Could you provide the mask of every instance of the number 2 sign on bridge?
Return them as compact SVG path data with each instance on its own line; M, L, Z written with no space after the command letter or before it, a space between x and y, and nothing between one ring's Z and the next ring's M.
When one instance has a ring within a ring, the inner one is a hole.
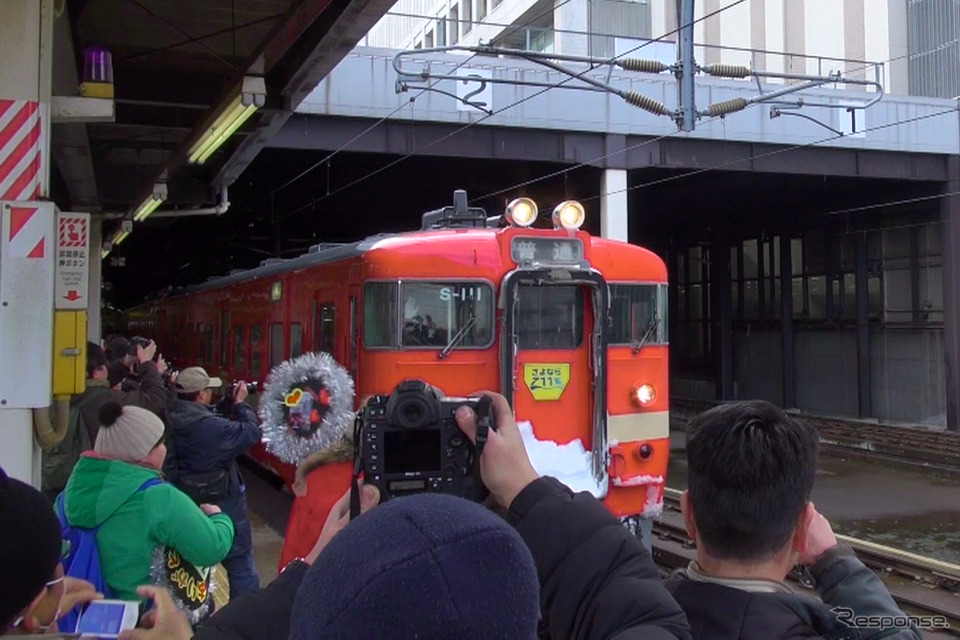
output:
M492 84L487 80L493 76L490 69L470 69L464 71L461 78L456 81L457 111L465 111L489 113L493 110L492 99Z

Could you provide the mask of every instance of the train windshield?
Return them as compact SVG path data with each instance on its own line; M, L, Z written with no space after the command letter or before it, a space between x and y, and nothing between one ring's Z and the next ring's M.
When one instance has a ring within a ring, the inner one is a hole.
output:
M539 286L522 284L519 288L519 295L517 311L517 322L518 346L522 349L574 349L580 346L584 337L584 295L581 287L574 285L561 285Z
M611 329L607 344L616 345L630 344L636 346L667 343L667 285L657 284L610 284L610 303Z
M435 348L443 349L452 344L451 349L474 348L486 348L493 343L495 296L492 285L480 282L405 281L400 283L367 283L364 292L364 343L366 347Z

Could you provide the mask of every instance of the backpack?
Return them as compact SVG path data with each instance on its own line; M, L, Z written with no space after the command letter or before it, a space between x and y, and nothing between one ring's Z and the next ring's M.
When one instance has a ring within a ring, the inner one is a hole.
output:
M66 516L64 506L64 493L60 493L55 502L56 511L61 527L62 537L68 548L62 560L65 576L81 579L92 583L96 591L103 594L105 598L109 599L115 596L103 577L96 537L99 527L91 528L82 528L71 525ZM58 625L60 630L71 634L76 628L82 609L80 604L60 618ZM140 492L164 482L159 478L151 478L142 484L136 492Z
M49 449L43 452L41 468L42 490L52 496L64 489L72 471L82 453L93 448L89 433L83 421L82 409L109 389L98 389L87 393L75 406L71 406L68 417L67 427L63 440Z

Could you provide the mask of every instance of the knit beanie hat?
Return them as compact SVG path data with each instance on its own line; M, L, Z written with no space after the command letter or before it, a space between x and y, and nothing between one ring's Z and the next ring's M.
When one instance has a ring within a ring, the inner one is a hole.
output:
M94 447L96 452L106 458L129 462L137 462L147 456L160 441L164 434L164 424L158 416L143 408L132 406L122 406L116 402L110 401L102 406L99 413L101 427L98 433Z
M61 558L61 533L59 524L51 505L42 494L23 482L10 478L0 468L0 595L0 635L4 632L22 610L27 607L53 577L56 567Z
M463 640L534 640L539 614L539 584L532 555L519 535L504 521L477 504L459 498L438 494L422 494L396 499L379 506L355 520L329 543L304 578L294 602L289 640L378 639Z

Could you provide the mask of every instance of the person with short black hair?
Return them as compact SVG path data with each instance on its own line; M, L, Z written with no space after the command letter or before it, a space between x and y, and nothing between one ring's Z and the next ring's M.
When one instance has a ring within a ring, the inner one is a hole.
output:
M717 639L766 640L794 638L921 638L916 628L850 628L836 609L843 608L858 616L904 616L883 583L845 546L839 545L829 523L810 500L817 468L818 434L814 428L792 418L770 402L752 401L724 404L698 415L687 426L688 489L681 496L681 511L688 534L696 540L697 560L675 574L666 584L688 616L695 640ZM783 582L796 563L808 565L821 600L795 592Z
M0 467L0 635L13 634L29 634L57 631L57 621L62 613L71 610L75 605L102 598L88 582L65 577L61 563L62 543L60 525L49 504L42 494L25 483L7 476Z

